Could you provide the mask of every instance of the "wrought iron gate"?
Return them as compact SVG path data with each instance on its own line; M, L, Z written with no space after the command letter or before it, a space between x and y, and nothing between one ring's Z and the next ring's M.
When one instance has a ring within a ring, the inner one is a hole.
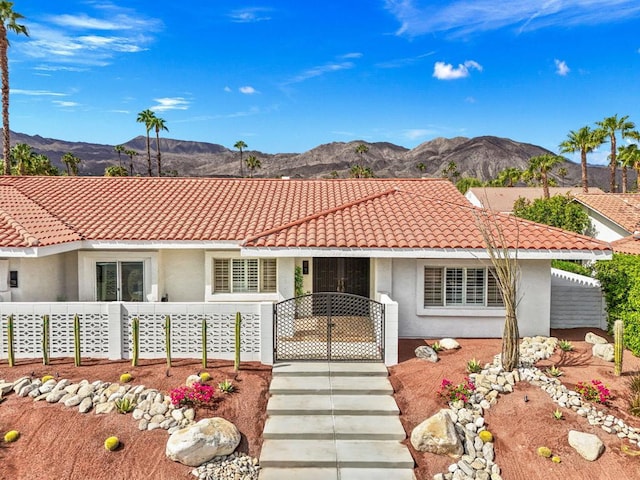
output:
M330 292L310 294L285 300L274 305L274 361L288 360L357 361L384 361L384 305L368 298L352 294Z

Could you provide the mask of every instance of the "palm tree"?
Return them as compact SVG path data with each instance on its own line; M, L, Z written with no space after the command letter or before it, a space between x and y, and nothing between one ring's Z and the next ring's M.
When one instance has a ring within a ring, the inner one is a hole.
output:
M619 162L622 167L622 193L627 193L627 172L629 167L635 169L640 178L640 151L637 144L633 143L628 145L619 147L618 150L618 158ZM638 190L639 182L639 177L636 180L636 190Z
M113 149L117 152L119 160L119 166L122 167L121 154L121 153L125 152L125 147L122 145L116 145Z
M34 154L31 147L29 145L22 143L18 143L11 148L10 153L10 165L15 164L16 166L16 171L18 175L27 175L27 171L30 170L32 157Z
M359 156L360 154L360 166L362 167L362 171L364 171L364 154L368 152L369 150L368 146L364 144L360 144L356 146L355 151Z
M448 179L455 184L457 180L460 176L457 165L454 161L450 161L447 165L442 172L442 177Z
M160 141L159 132L162 130L168 131L164 119L154 116L151 122L151 126L155 129L156 137L157 162L158 172L158 177L162 176L161 167L161 160Z
M543 188L543 197L546 199L550 198L549 189L550 180L548 175L556 165L564 161L562 157L551 154L542 154L544 155L535 156L529 159L529 166L527 172L531 178L539 179Z
M126 168L122 166L117 166L113 165L115 166L110 166L105 169L105 176L110 177L123 177L127 176L127 172L128 173Z
M11 175L9 112L9 95L10 91L9 78L8 53L9 43L7 35L8 31L12 31L17 34L29 35L26 26L18 24L17 21L25 17L13 10L13 2L5 1L0 1L0 66L2 81L2 109L3 131L3 146L4 168L4 175Z
M78 176L78 166L80 162L81 164L81 159L77 157L70 152L63 154L62 161L66 165L67 175L72 176Z
M254 175L255 170L261 168L261 161L256 156L252 155L250 155L245 161L247 168L248 169L250 178L253 178L253 173Z
M495 183L501 186L512 187L521 180L523 175L523 171L515 167L509 167L499 172Z
M353 165L350 169L350 178L371 178L376 177L370 167L364 167L361 165Z
M243 163L242 159L243 149L247 148L247 144L244 141L240 140L234 144L234 148L238 149L240 153L240 178L244 177L243 167Z
M419 162L416 166L417 169L422 173L424 173L426 169L426 165L422 162Z
M146 109L139 113L136 122L145 124L146 132L147 161L148 169L148 175L152 176L151 158L150 143L150 131L152 127L152 122L155 117L155 113L148 109Z
M616 113L614 116L605 118L605 119L596 123L598 126L604 137L608 136L610 141L611 148L610 159L610 189L611 193L616 193L616 188L617 153L616 136L617 132L620 132L622 138L626 138L630 131L631 131L635 128L635 124L628 120L628 115L620 118L619 119Z
M138 155L138 152L135 151L130 149L126 149L124 153L130 157L130 161L129 172L130 176L133 176L134 170L134 157Z
M564 187L565 185L565 179L568 174L568 172L567 168L563 167L562 166L559 170L558 168L558 176L560 177L561 181L561 186Z
M566 140L560 144L560 153L571 153L580 152L581 160L582 188L584 193L588 193L587 157L587 154L591 152L596 148L601 145L604 139L604 134L600 129L592 130L588 125L576 131L570 131Z

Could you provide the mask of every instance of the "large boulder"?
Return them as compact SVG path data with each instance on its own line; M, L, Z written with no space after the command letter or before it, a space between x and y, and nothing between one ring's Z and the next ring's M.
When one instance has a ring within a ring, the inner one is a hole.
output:
M443 409L414 428L411 434L411 443L416 450L426 452L444 455L454 458L458 458L465 452L461 441L457 435L454 423L447 411Z
M197 467L217 456L228 455L235 451L241 439L241 435L234 424L222 418L214 417L201 420L194 424L176 431L170 436L166 446L165 454L170 459L192 467Z
M606 361L613 362L614 360L614 346L609 343L601 344L603 343L595 343L592 348L592 355L595 357L600 358Z
M434 349L427 345L423 345L416 348L415 353L416 357L435 363L440 359Z
M568 441L571 447L572 447L584 458L589 461L595 461L604 452L604 444L597 436L592 434L571 430L568 434Z
M585 336L585 342L592 344L604 344L609 343L606 339L592 332L588 332Z

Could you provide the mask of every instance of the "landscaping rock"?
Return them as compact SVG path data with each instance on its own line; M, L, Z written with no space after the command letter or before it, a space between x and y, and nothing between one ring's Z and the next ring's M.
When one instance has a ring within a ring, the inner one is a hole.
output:
M439 345L444 349L447 350L452 350L461 348L460 345L455 339L451 338L444 338L439 341Z
M442 410L424 421L413 429L411 436L411 443L416 450L426 452L449 456L455 458L459 458L464 452L462 443L456 432L455 425L446 410Z
M195 424L175 432L169 437L166 448L165 453L168 458L189 466L199 466L217 456L231 454L237 447L241 439L240 433L233 423L218 417L201 420Z
M595 435L572 430L568 434L568 441L571 447L572 447L584 458L589 461L594 461L604 452L604 443Z
M604 344L600 343L595 343L592 348L592 355L595 357L600 358L606 361L613 362L614 360L614 345L607 343Z
M429 345L423 345L425 346L420 346L416 348L415 353L416 357L422 359L435 363L439 360L437 353Z
M187 387L190 387L194 385L192 384L199 383L200 383L201 380L199 376L200 375L189 375L187 378L185 383Z
M592 344L604 344L609 343L606 339L592 332L588 332L585 336L585 342Z

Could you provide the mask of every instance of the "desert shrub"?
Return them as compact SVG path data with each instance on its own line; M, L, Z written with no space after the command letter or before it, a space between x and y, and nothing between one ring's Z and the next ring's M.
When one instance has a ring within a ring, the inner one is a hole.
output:
M448 402L461 401L465 404L469 402L471 396L475 390L475 386L468 377L467 377L463 383L456 385L446 378L442 380L441 385L438 391L438 395L445 399Z
M120 378L120 383L127 383L133 380L133 376L129 373L128 372L120 375L119 380Z
M546 369L546 373L551 376L556 377L558 377L562 375L563 373L561 370L554 365Z
M109 437L105 440L104 445L105 449L109 451L113 451L117 449L119 447L120 443L119 439L115 436L110 436L112 437Z
M439 342L437 341L431 345L431 348L437 353L443 350L443 349Z
M481 430L478 435L480 438L484 443L491 442L493 441L493 436L491 432L487 430Z
M221 393L232 393L235 389L235 387L229 378L224 380L218 384L218 389L219 389Z
M561 420L563 417L563 412L557 408L556 408L552 414L553 418L557 420Z
M542 446L543 447L539 447L537 450L538 455L543 457L545 458L549 458L552 456L552 452L551 451L548 447Z
M482 367L480 363L477 359L473 358L467 362L466 368L467 372L472 373L478 373L482 371Z
M640 393L632 393L629 399L629 411L632 415L636 416L640 416Z
M635 372L630 378L628 382L628 384L629 388L632 393L640 394L640 372Z
M135 407L135 403L129 399L127 398L119 398L114 401L115 406L117 411L122 414L125 414L131 412Z
M214 388L209 385L204 385L197 382L190 386L186 386L178 387L170 391L170 397L173 405L179 407L188 405L199 406L211 406L214 400L215 392Z
M206 382L210 380L211 380L211 375L207 372L202 372L198 374L200 378L201 382Z
M4 442L9 443L15 442L20 436L20 432L16 430L12 430L5 433L4 438Z
M577 382L575 389L582 397L586 401L603 404L607 404L611 397L611 391L599 380L593 379L590 383L584 382Z
M558 341L558 346L562 351L567 352L571 351L574 349L573 345L570 341L562 339Z

